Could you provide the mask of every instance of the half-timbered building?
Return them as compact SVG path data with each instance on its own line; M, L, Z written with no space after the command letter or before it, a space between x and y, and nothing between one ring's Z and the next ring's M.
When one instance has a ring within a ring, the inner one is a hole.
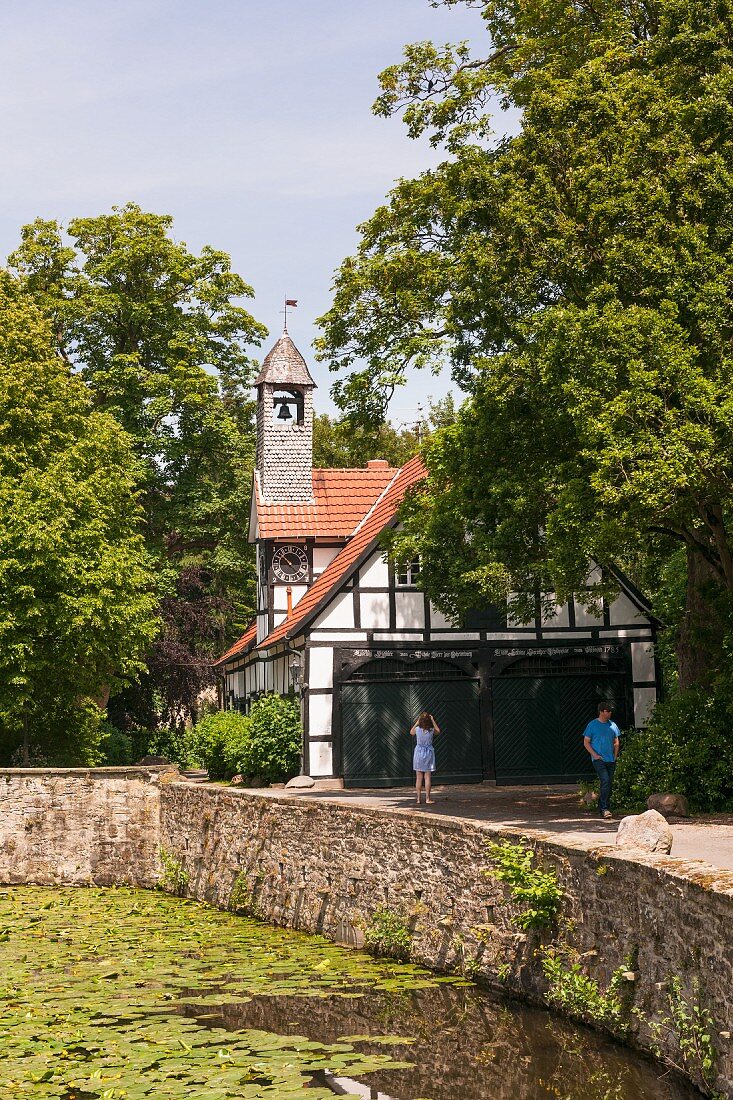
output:
M591 772L589 758L582 746L582 732L601 699L610 699L620 727L643 726L657 697L658 676L654 648L656 622L644 597L618 572L613 573L619 594L596 614L579 601L554 606L551 614L543 613L539 598L534 622L516 623L500 608L477 611L459 626L447 621L418 586L420 562L390 563L380 544L380 534L395 522L404 493L426 475L419 456L398 470L379 460L358 469L312 469L313 379L292 340L285 332L265 359L257 381L257 451L251 503L250 538L256 545L258 570L257 615L249 629L218 662L223 705L245 711L260 692L296 693L301 699L304 731L303 771L316 778L342 780L348 786L404 785L412 782L410 726L423 708L434 713L443 731L436 741L437 781L517 783L572 781ZM591 568L588 586L600 581L600 570Z

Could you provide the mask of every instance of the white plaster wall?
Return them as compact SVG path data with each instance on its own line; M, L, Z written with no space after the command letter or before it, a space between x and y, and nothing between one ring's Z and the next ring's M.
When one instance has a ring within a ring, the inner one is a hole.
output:
M395 621L396 629L425 629L424 598L422 592L406 591L397 590L395 594Z
M281 623L284 621L287 616L285 612L281 611L279 612L274 612L273 617L273 628L277 627Z
M328 776L333 775L333 755L331 742L311 742L309 745L310 769L309 768L311 777Z
M656 702L656 688L638 688L634 689L634 724L638 727L646 727L652 710Z
M576 600L574 604L575 610L575 626L581 629L596 626L603 626L603 616L594 613Z
M639 642L631 644L632 670L632 676L635 681L654 680L655 676L653 645L649 643Z
M332 695L309 695L309 737L331 736L332 708Z
M645 621L645 618L639 611L625 593L621 593L611 605L610 612L610 621L612 625L631 625Z
M287 666L285 658L281 657L273 662L274 674L274 690L279 694L287 694L289 687L289 670Z
M360 587L370 587L385 588L389 586L389 567L385 555L374 554L361 568L359 572L359 581Z
M314 573L319 574L324 571L327 566L335 557L339 553L340 547L323 547L315 546L313 550L312 564Z
M586 581L586 585L589 587L593 587L601 583L602 579L602 570L597 564L593 563L588 574Z
M408 641L415 644L422 643L422 632L417 630L411 633L394 631L374 632L373 636L375 643L376 641L388 643L398 641Z
M333 649L329 647L314 647L309 650L309 669L308 678L309 688L333 688Z
M268 631L268 617L267 612L261 613L258 612L257 619L257 643L262 642L267 635Z
M450 632L444 631L431 632L431 641L459 642L466 641L479 641L481 636L479 632L463 632L455 630Z
M532 625L532 623L524 623L514 616L512 612L512 606L516 593L509 593L507 600L507 625L509 629L516 627L526 627Z
M338 595L317 619L314 625L315 628L322 627L345 628L354 627L353 602L353 591L346 591Z
M287 612L287 586L283 585L279 585L274 587L273 596L273 608L277 611L282 611ZM307 585L292 585L292 602L294 607L303 596L304 596L308 589Z
M451 630L455 628L451 621L444 616L444 614L431 603L429 603L430 630Z
M384 629L389 627L389 597L387 593L368 592L360 591L360 600L361 627L365 629Z
M644 619L640 619L636 629L632 628L626 629L622 628L608 629L599 631L599 638L606 639L621 639L632 638L636 640L652 640L648 628L648 624Z
M542 622L543 626L545 625L558 628L569 626L569 609L567 604L555 603L554 608L543 615ZM545 598L550 599L554 598L554 593L547 593Z
M557 639L568 639L568 634L566 632L547 630L543 630L541 637L543 641ZM574 640L577 639L588 639L592 638L592 633L589 631L574 631L570 637Z
M367 638L366 631L340 631L337 629L329 628L327 629L315 630L311 632L311 639L315 641L325 642L346 641L354 643L359 643L366 642Z

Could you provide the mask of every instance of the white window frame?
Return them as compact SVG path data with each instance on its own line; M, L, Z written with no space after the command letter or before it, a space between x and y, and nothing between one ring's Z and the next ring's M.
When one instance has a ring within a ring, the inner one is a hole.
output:
M410 561L405 563L396 563L395 568L395 583L396 587L416 587L416 578L420 576L421 572L421 560L419 555L418 555Z

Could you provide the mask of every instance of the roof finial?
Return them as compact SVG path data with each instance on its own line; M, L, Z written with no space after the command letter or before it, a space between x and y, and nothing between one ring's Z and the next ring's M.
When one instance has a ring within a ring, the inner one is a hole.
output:
M284 328L283 330L284 334L287 334L287 313L288 307L294 308L297 307L297 300L285 298L285 307L283 311L284 315Z

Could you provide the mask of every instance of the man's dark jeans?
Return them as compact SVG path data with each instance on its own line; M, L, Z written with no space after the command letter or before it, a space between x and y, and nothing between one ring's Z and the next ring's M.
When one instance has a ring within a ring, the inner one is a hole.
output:
M593 759L592 763L600 781L599 813L605 810L610 810L610 801L613 779L616 766L616 762L607 762L603 760Z

